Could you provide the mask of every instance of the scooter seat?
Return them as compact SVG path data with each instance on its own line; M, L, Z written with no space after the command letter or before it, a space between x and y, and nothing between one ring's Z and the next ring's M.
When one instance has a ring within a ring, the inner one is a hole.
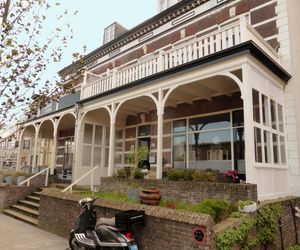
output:
M102 217L98 219L97 222L97 226L100 225L106 225L110 226L115 227L115 217L108 218Z

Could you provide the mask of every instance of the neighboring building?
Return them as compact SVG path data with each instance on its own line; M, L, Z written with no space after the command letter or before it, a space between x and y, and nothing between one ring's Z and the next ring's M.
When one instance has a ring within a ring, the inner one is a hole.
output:
M99 182L99 176L112 175L115 170L126 165L125 158L132 146L144 145L150 149L149 163L153 177L162 178L163 172L169 168L186 168L227 170L236 169L247 182L258 184L258 198L263 199L294 194L300 195L299 135L300 119L296 97L300 95L300 72L296 70L300 63L299 43L300 25L299 16L300 2L296 0L206 0L158 1L158 14L110 41L104 38L107 43L59 72L66 84L73 84L77 94L63 97L59 103L51 103L42 109L37 117L24 123L19 151L18 167L29 163L34 169L38 166L48 166L62 179L77 179L96 165L100 165L95 181ZM91 179L87 178L82 184L86 184ZM28 140L29 146L23 147Z
M10 128L4 129L0 132L0 170L5 170L12 171L16 170L17 163L18 145L19 138L20 134L20 129L19 131L18 126L11 126Z

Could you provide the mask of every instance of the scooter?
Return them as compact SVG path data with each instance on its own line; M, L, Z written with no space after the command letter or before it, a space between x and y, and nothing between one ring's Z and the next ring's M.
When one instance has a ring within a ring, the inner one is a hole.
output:
M79 201L79 204L83 209L78 218L73 229L70 234L69 239L69 245L72 250L86 250L90 249L105 250L103 249L112 250L139 250L134 239L134 225L141 226L145 225L145 215L144 211L130 210L117 213L114 218L101 218L97 221L96 211L94 205L96 199L88 198L84 198Z

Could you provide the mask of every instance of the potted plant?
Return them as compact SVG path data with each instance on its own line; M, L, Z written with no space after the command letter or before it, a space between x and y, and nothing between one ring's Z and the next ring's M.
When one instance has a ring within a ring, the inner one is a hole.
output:
M126 163L129 165L130 169L130 176L131 178L135 178L135 174L138 175L138 173L137 169L139 169L139 164L145 157L149 155L149 151L147 147L142 146L136 149L132 145L130 152L126 157Z
M149 205L153 205L157 206L159 203L161 199L161 195L159 189L155 188L149 188L147 189L142 189L139 194L140 202L142 204Z
M244 201L239 201L238 204L238 208L240 212L245 213L252 213L256 211L257 210L257 206L256 202L248 200Z

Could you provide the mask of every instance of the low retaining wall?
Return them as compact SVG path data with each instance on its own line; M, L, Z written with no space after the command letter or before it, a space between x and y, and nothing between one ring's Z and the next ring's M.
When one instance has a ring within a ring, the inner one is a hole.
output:
M147 206L143 205L124 203L99 199L96 201L98 217L112 217L118 211L133 209L144 210L146 214L146 225L142 230L137 233L138 239L139 249L165 249L174 250L211 249L215 249L214 235L212 229L214 223L212 219L209 215L203 214L189 213L181 211L164 208ZM64 237L68 237L69 233L74 226L75 221L80 211L78 203L80 196L72 194L66 194L50 189L45 189L40 196L39 227ZM192 237L192 233L196 227L201 227L205 233L205 239L202 244L198 244Z
M18 200L23 199L24 199L24 197L29 195L33 192L37 190L37 187L32 186L28 187L27 186L23 187L19 187L5 184L0 184L0 211L1 211L7 208L11 205L16 203Z
M138 239L139 249L146 250L154 249L157 250L163 249L174 250L181 249L186 250L199 249L212 250L216 249L216 244L217 236L227 231L232 228L238 228L243 219L239 218L230 218L218 224L214 224L213 220L209 215L203 214L189 213L171 209L111 201L100 199L96 201L98 217L112 217L118 211L133 209L144 210L146 214L146 226L142 230L138 232ZM71 230L74 226L75 221L80 212L78 201L82 196L71 194L64 194L56 190L50 189L45 189L42 193L40 203L39 226L41 228L67 238ZM283 210L276 224L278 228L273 244L269 246L257 246L253 249L281 250L300 243L300 218L294 217L294 206L300 207L300 198L275 201L283 206ZM205 232L205 240L202 244L198 244L192 237L193 230L200 227ZM255 228L251 232L250 238L258 238ZM242 245L234 245L231 249L242 250ZM250 218L255 218L256 214L252 214L245 217Z
M102 177L100 189L105 192L120 192L126 194L129 190L153 187L159 188L163 199L181 200L193 203L201 202L203 199L208 198L224 199L233 201L244 200L248 200L257 201L257 185L253 184L245 184L223 183L202 182L186 181L151 180L153 179L136 180L107 177Z
M300 198L288 198L268 203L266 206L274 204L280 204L283 209L276 223L277 231L274 235L274 241L270 245L266 246L262 245L258 245L252 249L277 250L288 249L288 247L300 244L300 219L295 216L294 210L295 206L300 207ZM213 227L213 230L216 235L219 235L225 232L228 232L228 229L239 228L239 225L244 221L240 218L230 218L218 224ZM248 236L253 239L258 239L259 237L255 226L254 228ZM230 249L240 250L245 249L241 245L237 244ZM254 219L257 214L251 214L244 218L245 219L250 218ZM259 211L262 207L258 208Z

